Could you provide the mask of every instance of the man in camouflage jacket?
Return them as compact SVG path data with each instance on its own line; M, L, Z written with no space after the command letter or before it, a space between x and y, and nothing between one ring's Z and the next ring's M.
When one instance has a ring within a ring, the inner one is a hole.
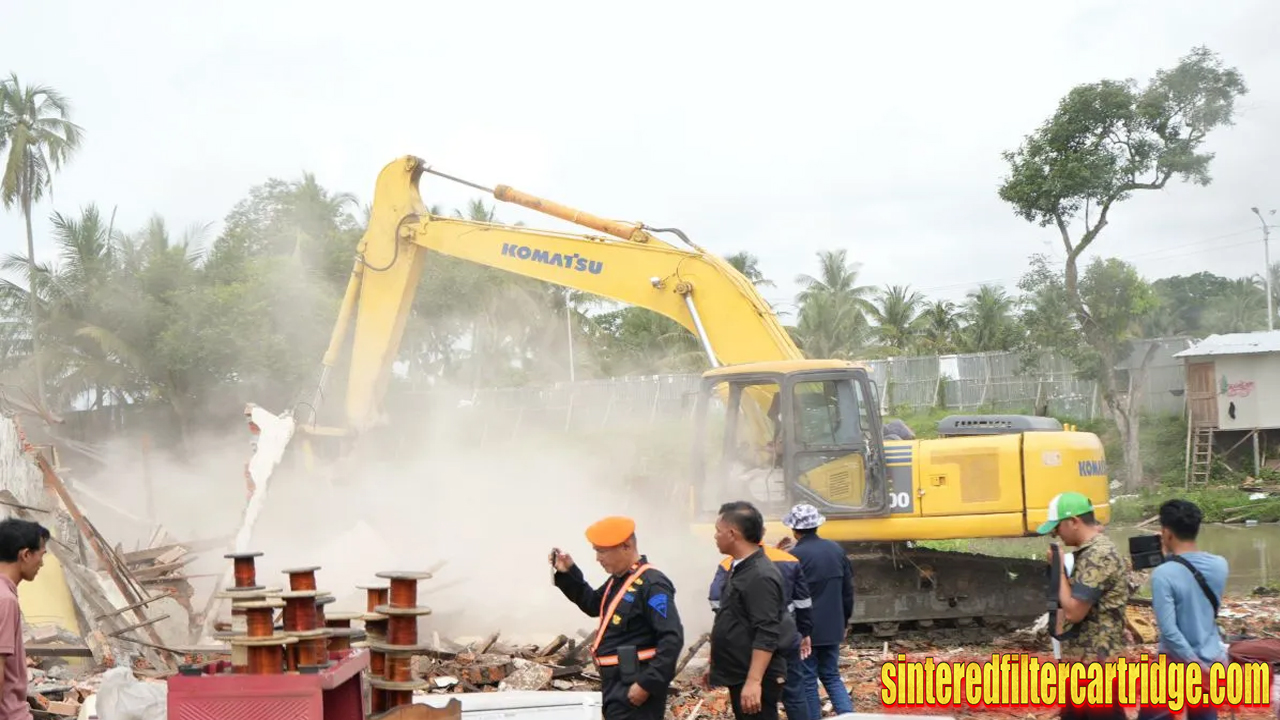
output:
M1081 493L1068 492L1057 495L1050 503L1047 521L1038 528L1040 534L1051 534L1074 548L1072 573L1068 576L1064 569L1059 588L1059 603L1063 620L1062 659L1067 662L1107 662L1117 659L1125 649L1125 610L1129 597L1128 560L1105 533L1102 525L1096 520L1091 502ZM1119 702L1117 686L1114 705L1110 707L1073 707L1068 697L1062 704L1061 717L1066 718L1125 718L1126 714Z

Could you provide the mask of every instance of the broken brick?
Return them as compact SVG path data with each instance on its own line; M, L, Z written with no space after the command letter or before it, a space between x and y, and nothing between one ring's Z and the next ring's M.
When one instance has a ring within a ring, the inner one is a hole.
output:
M553 672L551 668L535 663L525 663L523 667L516 670L503 681L501 689L532 691L543 690L552 682Z
M464 681L477 685L487 685L499 683L515 671L513 662L509 659L492 656L481 656L473 663L459 668L458 676Z

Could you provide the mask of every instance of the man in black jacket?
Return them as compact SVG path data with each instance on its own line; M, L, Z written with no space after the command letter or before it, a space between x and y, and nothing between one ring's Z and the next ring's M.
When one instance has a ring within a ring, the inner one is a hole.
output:
M604 586L593 588L570 556L554 548L549 559L554 569L553 582L565 596L590 617L600 618L591 648L602 682L602 714L606 720L661 720L665 717L668 693L684 643L682 622L676 606L674 585L666 575L649 564L648 558L638 552L634 520L624 517L608 517L587 528L586 537L595 550L597 560L610 575Z
M731 557L731 566L723 587L711 634L710 667L710 684L729 688L734 717L773 720L778 717L778 706L787 674L786 661L781 652L795 642L796 627L787 608L783 578L760 545L763 538L764 525L761 512L749 503L742 501L723 504L716 524L715 539L719 551Z

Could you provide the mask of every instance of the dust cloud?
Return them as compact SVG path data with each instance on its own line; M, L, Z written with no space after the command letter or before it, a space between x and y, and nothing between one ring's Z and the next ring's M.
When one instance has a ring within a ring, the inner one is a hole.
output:
M475 434L437 432L463 419L464 407L393 413L394 426L373 429L346 461L319 460L313 468L280 465L271 477L266 502L254 526L249 550L264 553L256 560L258 584L277 589L287 586L286 568L318 566L318 586L338 599L329 611L361 611L366 600L360 585L386 583L375 576L379 571L434 571L434 577L419 584L419 602L433 610L419 625L424 637L475 637L501 631L504 640L530 643L596 625L553 586L548 555L553 546L571 554L595 587L607 580L583 534L586 527L601 516L627 513L637 519L640 551L673 579L688 643L712 625L706 592L720 557L709 535L694 536L689 526L685 495L637 496L623 482L636 438L602 428L586 437L538 427L517 438L481 443ZM85 501L105 535L129 550L148 541L154 519L179 541L227 537L225 549L206 550L183 572L194 576L196 612L202 611L215 583L231 565L222 555L229 552L247 501L245 473L253 439L243 418L218 433L192 437L182 458L153 453L144 464L134 440L110 443L105 471L84 479L82 487L95 497ZM336 313L337 297L320 290L319 279L293 262L270 270L279 283L267 307L283 338L298 354L316 358L316 370ZM252 401L275 415L293 409L300 422L339 424L344 392L335 374L321 408L308 408L309 388L272 384L271 377L246 377L210 402L219 414ZM686 484L675 469L654 485L665 488ZM295 434L288 456L299 457L304 433ZM251 386L265 393L260 397L241 397ZM223 602L215 616L228 618L230 608ZM146 517L148 492L156 517ZM379 441L392 434L402 438L398 444Z
M418 438L378 457L356 455L348 464L321 462L311 469L283 464L271 476L267 500L254 528L250 549L264 554L256 560L259 584L282 589L287 583L286 568L318 566L318 585L338 598L329 611L363 611L365 593L357 586L378 583L377 572L433 570L434 577L419 584L419 602L433 610L419 625L425 640L434 632L448 638L485 636L500 631L504 640L536 643L562 633L571 637L595 624L553 586L548 555L553 546L571 554L594 587L607 580L583 534L586 527L601 516L626 513L636 519L639 549L676 584L676 599L689 644L710 627L712 617L705 597L719 556L710 537L691 535L685 507L666 497L639 497L622 486L635 438L592 436L591 442L548 433L484 445L460 442L449 436ZM144 465L136 446L117 441L108 451L108 471L84 481L85 506L106 537L130 550L148 541L153 528L144 511L150 491L158 522L178 541L228 537L226 549L205 550L184 572L197 575L195 609L201 611L216 578L230 566L223 557L239 527L247 496L244 467L251 454L248 424L241 424L238 433L198 438L198 450L179 460L153 454ZM303 433L293 439L289 452L297 456ZM413 418L397 418L397 423L413 427ZM217 616L226 618L230 609L223 603Z

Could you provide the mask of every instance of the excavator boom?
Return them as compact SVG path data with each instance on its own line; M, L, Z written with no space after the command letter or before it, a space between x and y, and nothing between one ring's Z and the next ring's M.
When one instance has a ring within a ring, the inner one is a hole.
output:
M347 426L359 432L374 422L419 284L427 254L435 252L651 310L680 323L698 337L713 367L769 360L800 360L804 357L767 303L760 297L751 283L729 263L691 244L685 249L657 239L643 226L604 219L501 186L489 191L494 197L602 232L605 236L571 234L433 216L424 205L418 187L420 176L430 170L420 158L406 157L387 165L379 175L369 225L359 244L355 264L324 362L326 370L336 365L348 333L354 333L346 404Z

